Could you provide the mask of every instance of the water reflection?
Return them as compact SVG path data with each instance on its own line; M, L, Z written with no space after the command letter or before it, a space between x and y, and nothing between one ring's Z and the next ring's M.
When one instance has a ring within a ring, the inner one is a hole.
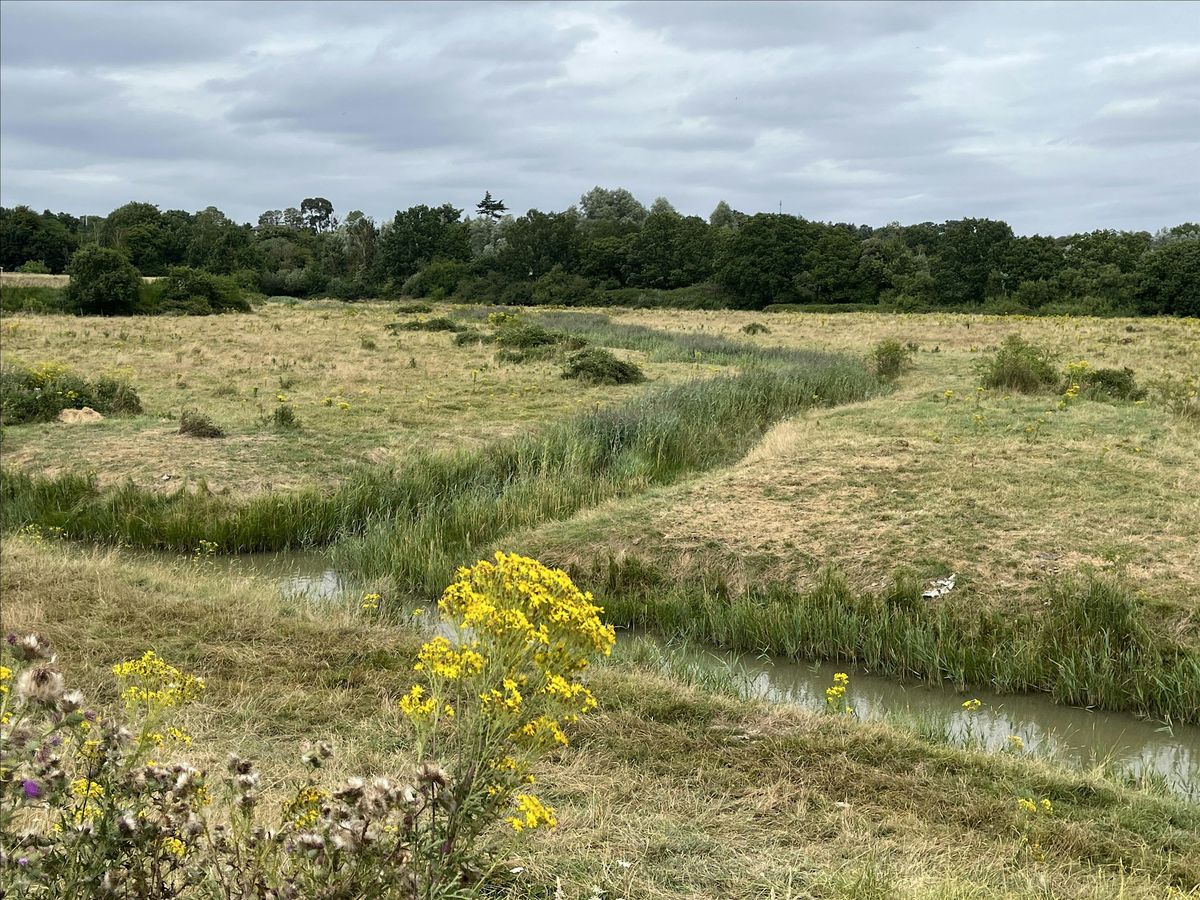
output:
M813 709L824 709L825 693L836 671L848 671L851 677L846 700L860 718L897 720L955 743L969 742L992 751L1015 749L1017 738L1024 752L1052 758L1075 769L1088 770L1102 765L1140 779L1147 776L1161 779L1174 793L1200 800L1200 727L1167 726L1120 713L1098 712L1055 704L1044 695L979 692L967 694L915 684L901 684L892 679L829 663L799 663L788 659L727 651L671 648L671 655L684 654L683 664L694 671L736 675L747 695L774 702L795 704ZM321 601L344 599L361 593L362 586L334 569L322 554L299 554L216 557L212 563L232 571L274 578L285 598ZM962 709L964 699L980 699L983 705L974 713Z

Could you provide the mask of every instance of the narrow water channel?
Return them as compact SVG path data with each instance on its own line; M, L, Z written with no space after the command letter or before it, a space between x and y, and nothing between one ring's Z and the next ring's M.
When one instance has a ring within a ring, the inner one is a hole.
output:
M1133 778L1161 781L1172 792L1200 802L1200 727L1161 724L1123 713L1096 711L1060 705L1041 694L999 694L981 690L960 695L952 690L904 683L848 666L822 662L800 662L782 657L665 644L650 634L622 635L619 640L636 656L642 656L632 642L655 642L655 656L668 661L671 668L702 678L707 674L735 687L745 696L821 710L835 672L844 671L851 677L845 700L860 719L897 721L954 744L968 744L992 751L1022 752L1048 758L1074 769L1088 771L1100 766ZM215 557L210 563L221 568L273 579L284 597L324 602L356 596L361 587L329 566L327 558L314 554ZM981 700L978 710L963 709L964 701Z

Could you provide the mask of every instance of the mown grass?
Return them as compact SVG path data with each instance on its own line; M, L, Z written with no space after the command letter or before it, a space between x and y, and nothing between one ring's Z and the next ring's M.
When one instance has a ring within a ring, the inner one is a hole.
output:
M601 710L582 719L570 747L537 773L539 792L558 809L559 828L512 844L508 879L489 888L495 897L584 900L600 889L615 897L664 898L1007 898L1016 896L1157 898L1200 888L1200 809L1175 799L1131 790L1094 774L1074 774L1026 757L987 755L926 741L903 729L745 702L670 680L657 672L620 660L591 674ZM216 771L229 751L257 759L263 771L263 804L274 807L289 789L305 740L332 739L338 752L324 776L332 781L351 773L398 774L410 763L412 750L394 707L410 684L418 637L409 629L342 607L281 600L267 581L218 575L201 564L130 560L113 551L80 552L76 547L9 538L3 543L3 628L46 632L60 652L69 679L104 704L117 702L110 677L112 664L149 648L207 680L203 701L185 710L181 724L194 735L192 762ZM1050 798L1055 811L1034 832L1047 857L1039 862L1022 845L1024 824L1015 801L1021 797Z
M611 497L624 495L738 458L778 419L816 403L831 404L862 398L876 386L862 366L832 354L809 354L809 366L785 371L758 371L662 386L621 406L594 409L532 435L503 440L485 449L420 454L402 468L365 470L331 491L306 490L261 495L242 502L200 491L181 490L167 496L126 485L105 491L87 476L67 475L46 479L6 469L1 486L5 527L37 526L63 529L72 539L120 543L141 548L192 550L203 540L214 542L224 552L270 551L323 545L341 538L338 554L342 562L365 576L389 575L409 590L431 589L479 546L511 530L566 516Z

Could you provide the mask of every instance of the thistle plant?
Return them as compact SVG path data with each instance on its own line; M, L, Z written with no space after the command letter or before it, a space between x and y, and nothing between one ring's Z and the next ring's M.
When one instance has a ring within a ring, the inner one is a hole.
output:
M166 755L186 755L194 739L172 722L174 711L203 695L204 681L177 668L150 651L113 667L124 709L110 714L88 708L82 692L67 689L65 677L47 642L37 635L10 639L0 652L0 878L9 898L88 896L271 898L469 898L479 894L513 834L556 825L556 813L533 793L533 765L546 753L568 745L568 727L597 703L581 679L592 655L609 653L615 638L589 595L579 591L565 574L518 555L502 555L460 572L439 605L458 638L434 637L422 647L415 667L423 679L398 704L412 725L417 757L402 777L349 778L327 786L320 777L333 748L320 742L303 751L302 768L285 787L283 803L266 803L254 761L230 755L224 774L214 778L185 762L163 763Z

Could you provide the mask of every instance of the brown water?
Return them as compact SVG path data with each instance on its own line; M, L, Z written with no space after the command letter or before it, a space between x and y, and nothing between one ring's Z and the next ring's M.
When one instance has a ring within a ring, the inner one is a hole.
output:
M1086 771L1100 767L1137 781L1159 782L1174 793L1200 801L1200 727L1168 725L1122 713L1103 712L1060 705L1041 694L999 694L983 691L960 694L952 690L905 683L848 666L664 643L652 635L626 633L619 640L619 656L660 662L667 669L696 680L716 682L745 696L819 710L825 707L825 689L832 684L834 672L845 671L851 677L845 700L859 718L897 721L929 736L955 744L966 744L995 752L1014 749L1014 736L1024 745L1021 752L1051 759L1071 768ZM354 581L330 567L327 558L314 554L288 554L276 556L215 557L210 563L224 569L273 578L284 597L321 603L355 597L362 591ZM982 701L978 710L968 711L961 705L972 698Z

